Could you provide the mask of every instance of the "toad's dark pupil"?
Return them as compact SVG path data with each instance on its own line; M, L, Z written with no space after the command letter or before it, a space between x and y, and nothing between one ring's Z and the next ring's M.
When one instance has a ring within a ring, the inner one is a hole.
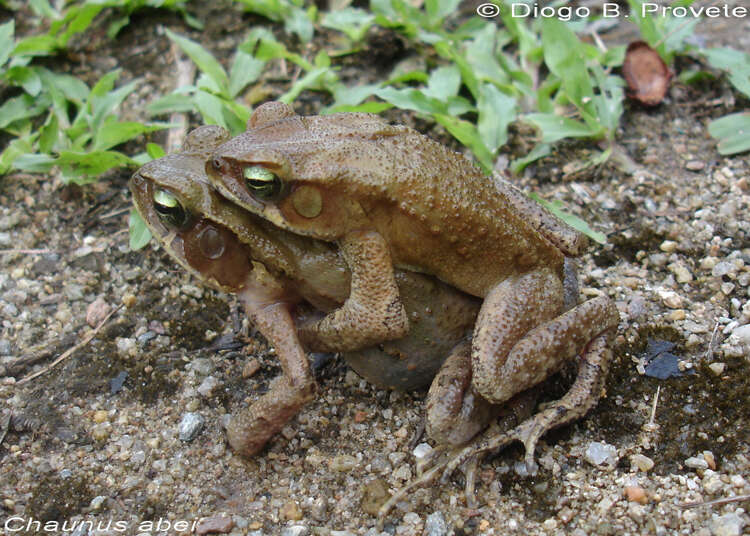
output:
M159 190L154 195L154 208L161 220L170 225L179 228L183 227L189 222L189 215L178 201L175 196L170 193L163 190Z
M248 187L254 196L263 199L271 199L277 197L281 190L282 184L280 179L272 172L260 166L252 166L244 169L243 172Z

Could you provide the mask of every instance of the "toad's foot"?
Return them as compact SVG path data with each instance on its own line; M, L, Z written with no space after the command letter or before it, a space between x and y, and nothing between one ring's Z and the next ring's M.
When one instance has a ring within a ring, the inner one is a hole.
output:
M441 473L443 483L462 464L467 463L466 474L466 490L467 504L475 504L474 487L477 463L486 455L498 451L515 440L523 443L526 451L525 462L530 474L535 473L534 451L539 438L550 429L566 424L582 416L595 405L601 395L611 359L612 353L608 346L614 330L608 330L592 340L585 350L580 360L577 378L565 396L542 411L511 430L497 434L493 429L482 434L465 446L452 449L441 456L445 449L429 459L435 464L428 468L424 473L394 494L380 509L378 513L381 522L397 502L404 499L411 491L435 481Z

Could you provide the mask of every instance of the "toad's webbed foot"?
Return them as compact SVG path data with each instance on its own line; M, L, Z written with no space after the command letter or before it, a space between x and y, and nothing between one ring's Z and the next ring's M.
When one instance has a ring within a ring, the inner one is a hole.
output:
M498 433L492 429L486 431L464 446L451 449L441 448L426 461L433 464L414 480L398 491L379 509L378 517L382 520L394 506L398 502L402 500L413 490L427 485L441 477L441 482L446 482L450 476L462 464L466 463L466 495L467 505L475 504L475 484L477 463L488 454L498 451L514 441L519 441L524 444L527 471L532 474L536 472L534 453L538 441L542 435L551 429L568 423L580 417L593 407L601 395L604 382L606 378L612 353L608 346L614 330L608 330L592 340L580 359L577 377L572 387L562 398L510 430Z

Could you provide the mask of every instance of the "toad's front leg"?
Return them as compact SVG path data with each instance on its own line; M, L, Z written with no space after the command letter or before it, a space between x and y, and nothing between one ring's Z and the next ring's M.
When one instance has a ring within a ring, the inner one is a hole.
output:
M253 270L255 279L237 294L250 319L275 349L284 374L272 382L269 391L249 407L233 416L227 428L228 441L236 452L249 457L260 451L268 441L272 437L314 397L316 386L306 356L297 336L297 331L281 286L273 281L262 266L256 265Z
M320 351L341 351L356 350L378 343L403 337L409 332L408 317L400 298L388 245L380 234L374 231L354 231L346 234L338 243L351 272L351 283L349 296L343 305L321 319L304 324L299 327L300 338L306 347Z

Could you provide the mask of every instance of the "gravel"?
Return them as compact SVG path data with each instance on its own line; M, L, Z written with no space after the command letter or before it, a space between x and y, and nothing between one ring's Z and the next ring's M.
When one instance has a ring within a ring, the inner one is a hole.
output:
M233 353L211 351L209 339L234 333L233 299L202 287L152 245L139 252L128 252L126 173L113 174L84 189L63 185L57 176L10 175L3 178L0 203L0 243L19 249L45 249L47 253L3 253L0 257L0 365L7 367L23 357L37 360L0 379L0 406L18 422L36 426L9 426L0 446L0 516L125 522L134 534L142 522L164 520L214 523L228 535L268 535L291 531L327 536L344 535L655 534L740 535L750 526L747 499L688 508L683 505L750 495L750 448L748 444L748 364L750 360L750 166L746 155L721 157L705 134L707 119L734 111L723 101L729 87L716 82L681 98L678 92L654 111L630 105L617 139L636 165L631 174L607 166L582 176L562 177L565 164L590 154L590 144L562 144L549 159L528 167L519 185L559 201L609 238L580 259L581 289L584 298L604 292L616 301L622 319L604 399L584 419L545 436L535 452L541 469L534 478L520 478L513 469L524 453L513 447L478 465L476 508L467 507L460 474L415 491L398 503L380 531L373 514L385 498L415 475L417 458L428 452L414 436L423 423L424 393L393 394L366 384L336 358L320 369L318 396L252 461L234 456L225 442L222 425L228 414L253 402L280 371L274 356L244 318L239 320L247 347ZM109 41L80 45L92 80L121 61L125 79L142 78L139 93L125 101L130 113L141 118L146 101L171 90L172 57L167 41L144 16L144 23L128 28L129 46L115 50ZM695 372L663 381L642 375L642 358L650 338L672 342L682 368ZM205 44L218 54L232 50L247 28L247 19L221 8L202 18L214 40ZM31 381L20 380L46 366L92 331L86 311L98 299L111 306L125 305L89 344ZM442 130L404 114L391 117L447 141ZM564 376L539 389L549 399L560 397ZM605 452L606 468L588 462L592 445ZM133 72L132 54L137 45L149 70ZM360 77L362 66L344 64L342 73ZM98 206L95 199L104 191L116 194ZM190 31L175 18L170 26L181 33ZM278 67L275 81L288 76ZM300 99L300 107L320 105Z

